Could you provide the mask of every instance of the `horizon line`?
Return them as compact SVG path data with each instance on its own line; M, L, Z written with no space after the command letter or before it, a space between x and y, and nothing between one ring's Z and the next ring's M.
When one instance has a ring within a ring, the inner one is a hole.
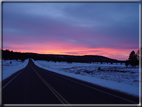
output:
M100 56L112 59L120 61L126 61L128 59L123 60L112 58L106 56L100 55L91 55L93 54L87 55L88 54L81 55L67 54L55 54L41 53L29 52L25 52L15 51L8 49L2 49L0 50L5 50L6 52L6 50L19 53L26 53L39 54L44 55L42 54L47 55L61 55L74 56Z

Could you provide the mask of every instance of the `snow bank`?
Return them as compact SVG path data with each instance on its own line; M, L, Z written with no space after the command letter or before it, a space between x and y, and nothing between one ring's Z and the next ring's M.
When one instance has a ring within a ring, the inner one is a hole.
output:
M139 80L139 67L133 68L129 67L125 67L125 64L120 64L113 63L115 64L111 64L103 63L105 64L95 63L74 63L60 62L56 62L56 63L52 61L46 62L48 61L35 61L33 60L36 65L42 68L58 73L71 77L85 81L89 82L90 83L99 85L105 87L115 90L119 91L135 96L139 96L139 82L142 82L140 81ZM97 70L100 66L101 70Z
M89 82L89 83L96 84L101 86L106 87L111 89L120 91L134 96L139 96L139 82L141 82L139 79L139 75L141 75L141 72L139 72L139 67L133 68L129 67L125 67L125 64L115 64L117 63L112 64L108 63L110 64L104 63L105 64L95 63L74 63L60 62L56 62L56 63L52 61L46 62L48 61L35 61L33 60L36 65L40 67L54 72L68 76L74 78ZM29 59L27 59L23 62L14 60L2 60L2 65L3 67L2 72L3 80L5 79L14 73L23 68L27 65ZM102 69L98 70L99 66ZM11 61L12 63L9 62ZM1 81L1 77L0 79Z
M10 76L14 73L23 68L28 64L29 59L27 59L23 62L22 63L19 59L18 61L14 60L2 60L2 68L3 66L2 73L2 80L3 80ZM10 64L10 62L11 62L11 63ZM1 80L1 79L0 78L0 80Z

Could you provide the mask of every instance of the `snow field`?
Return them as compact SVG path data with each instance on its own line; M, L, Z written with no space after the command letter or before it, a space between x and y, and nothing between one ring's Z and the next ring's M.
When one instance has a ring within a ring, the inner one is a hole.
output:
M78 63L72 62L74 63L60 62L56 62L56 63L52 61L43 61L39 60L35 61L33 60L36 65L45 69L58 73L68 76L85 81L105 87L115 90L116 90L135 96L139 96L139 82L142 82L140 81L139 80L139 75L141 72L139 74L139 67L133 68L129 66L130 67L126 67L124 63L121 65L119 62L118 64L114 63L115 64L106 63L102 64L98 63ZM98 70L99 66L102 69Z
M16 61L16 60L2 60L2 65L3 69L2 67L2 74L1 72L2 76L2 80L3 80L10 76L14 73L23 68L28 64L29 59L27 59L23 62L22 62L19 60ZM12 63L9 62L11 61ZM0 78L0 80L1 80L1 79Z
M56 63L52 61L46 62L48 61L43 61L39 60L35 61L33 60L36 65L42 68L58 73L68 76L85 81L90 82L88 83L96 84L101 86L106 87L111 89L120 91L134 96L139 96L139 82L142 83L139 80L139 75L141 75L141 70L139 73L139 67L134 68L130 67L125 67L125 64L115 64L117 63L112 64L108 63L110 64L102 63L104 64L96 63L74 63L60 62L56 62ZM24 62L13 60L2 60L2 65L3 69L2 70L2 74L3 80L5 79L14 73L23 68L28 64L28 60L30 59L26 59ZM100 70L97 69L100 67ZM9 62L11 61L12 63Z

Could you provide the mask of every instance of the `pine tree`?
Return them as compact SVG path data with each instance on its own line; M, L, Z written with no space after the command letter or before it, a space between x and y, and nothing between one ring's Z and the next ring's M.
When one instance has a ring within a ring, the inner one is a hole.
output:
M137 64L138 66L137 61L138 63L138 58L136 57L138 57L136 53L134 52L136 51L132 51L129 56L129 61L132 67L136 66Z

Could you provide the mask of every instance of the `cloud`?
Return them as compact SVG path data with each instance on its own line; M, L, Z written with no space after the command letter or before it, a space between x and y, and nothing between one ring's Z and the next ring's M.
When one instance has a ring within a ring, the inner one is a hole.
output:
M18 50L22 49L29 51L31 50L36 52L36 49L38 49L40 53L49 53L54 52L52 53L77 54L102 54L106 55L108 54L106 49L115 49L124 51L128 49L129 51L133 49L137 49L139 44L139 3L3 3L3 44L4 48L9 48ZM101 51L97 53L97 49L104 49L98 51ZM108 55L111 57L111 54ZM126 53L128 54L128 50Z

